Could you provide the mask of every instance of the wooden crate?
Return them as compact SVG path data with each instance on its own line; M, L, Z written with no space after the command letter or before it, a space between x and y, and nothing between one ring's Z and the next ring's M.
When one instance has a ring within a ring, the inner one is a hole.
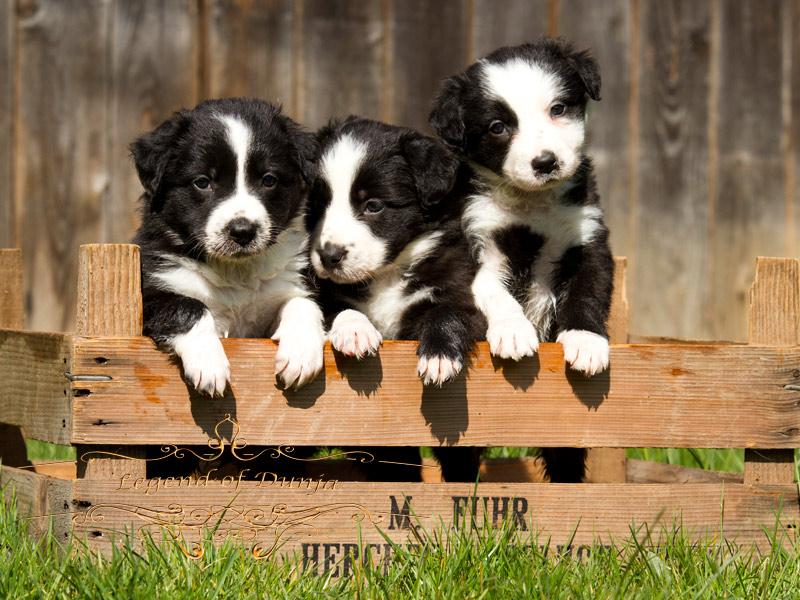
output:
M625 259L617 261L610 370L589 379L566 368L560 344L543 344L538 355L517 363L492 358L482 342L465 374L440 389L423 388L415 373L416 359L414 342L385 342L378 356L359 361L344 358L326 347L324 373L297 393L279 389L272 373L276 346L271 340L223 339L232 367L232 385L224 398L208 399L188 389L175 362L142 337L138 247L126 245L95 245L81 247L77 334L24 332L20 252L0 252L0 305L6 329L0 330L0 420L4 428L2 485L11 482L24 513L33 516L32 528L42 530L51 514L58 538L83 537L91 547L107 551L124 530L162 535L164 525L183 538L182 547L189 556L201 557L204 528L219 525L213 539L241 539L259 559L297 551L313 569L333 568L340 559L369 552L373 559L390 561L391 549L384 536L399 544L417 544L437 527L494 527L506 519L522 533L538 533L537 543L574 549L629 537L631 525L647 524L656 538L679 523L694 537L715 536L762 548L770 544L763 528L772 529L778 514L786 542L794 540L800 510L792 450L800 446L800 348L798 344L798 263L790 259L759 259L751 294L750 344L660 343L626 344ZM246 467L249 454L293 456L291 446L357 447L378 445L590 447L589 484L541 484L541 469L534 459L485 462L480 484L441 483L435 464L425 461L423 483L347 481L350 460L306 462L306 476L291 478L264 469L256 474ZM717 473L624 460L626 447L745 448L745 474ZM181 477L147 475L155 458L199 448L207 454L242 457L239 468ZM20 454L21 430L27 437L77 447L78 465L28 465ZM338 575L353 567L350 558L335 567Z

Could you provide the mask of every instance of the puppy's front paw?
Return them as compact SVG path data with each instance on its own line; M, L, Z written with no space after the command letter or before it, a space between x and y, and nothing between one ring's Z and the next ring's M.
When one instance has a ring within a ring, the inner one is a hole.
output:
M609 342L605 337L585 330L568 330L559 334L556 341L562 344L565 359L570 365L572 369L580 371L588 376L597 374L605 370L609 364Z
M275 357L275 373L281 380L286 388L298 389L310 382L319 374L323 367L324 363L323 351L324 341L321 331L300 331L296 330L291 333L276 334L273 339L280 342Z
M341 312L335 319L329 333L329 339L333 348L345 355L360 359L367 355L375 354L382 342L382 336L365 315L357 311L348 309Z
M456 377L462 369L462 363L458 360L454 360L441 356L436 356L432 357L419 357L417 372L425 385L435 385L440 386L444 383Z
M219 338L211 336L201 340L197 339L192 346L186 345L179 352L182 361L185 379L194 386L201 393L211 396L222 396L230 379L230 365Z
M487 339L492 354L501 358L512 359L517 361L526 356L532 356L538 351L539 343L538 337L532 324L526 319L522 317L502 319L494 324L487 330Z

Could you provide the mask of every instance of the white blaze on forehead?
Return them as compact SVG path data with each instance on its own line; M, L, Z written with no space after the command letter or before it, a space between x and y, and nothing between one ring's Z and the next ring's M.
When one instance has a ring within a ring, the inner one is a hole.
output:
M238 218L245 218L260 225L255 243L259 244L266 240L269 232L270 223L268 214L262 202L250 192L247 184L246 173L246 165L252 139L252 135L248 126L238 118L227 115L217 115L218 120L225 126L227 142L236 159L236 182L233 194L218 205L209 216L205 229L207 238L207 244L212 248L224 244L226 236L224 230L231 221Z
M485 64L483 68L485 76L485 85L490 95L505 101L515 113L521 130L524 124L532 124L543 119L543 113L563 91L563 88L555 75L534 64L520 59L516 59L502 64Z
M343 135L323 156L321 162L321 174L328 184L331 192L331 201L319 223L314 238L314 249L318 250L327 244L343 247L347 252L339 268L357 278L364 278L383 264L386 253L386 244L376 237L365 223L357 218L351 203L351 191L358 172L367 156L368 148L366 143L356 140L351 135ZM314 251L311 257L312 263L319 274L323 274L323 270L318 252Z

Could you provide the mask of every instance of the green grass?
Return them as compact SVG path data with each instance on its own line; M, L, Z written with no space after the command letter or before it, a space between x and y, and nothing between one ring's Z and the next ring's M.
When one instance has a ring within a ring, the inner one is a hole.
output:
M561 555L540 549L544 541L508 527L461 533L445 530L421 532L424 544L414 551L399 546L389 568L364 566L347 578L306 574L296 560L280 564L253 560L242 547L206 545L204 557L196 562L185 557L174 544L146 541L138 551L127 544L107 558L91 554L79 543L62 550L48 537L37 543L25 534L25 521L18 518L13 498L10 504L0 503L0 598L140 598L145 599L248 598L548 598L704 598L796 598L800 589L800 561L797 547L787 550L774 542L770 552L762 556L751 550L709 541L696 543L686 538L680 527L670 536L655 540L644 527L636 529L636 535L607 547L597 546L578 557L576 552ZM765 536L775 536L774 531L766 531Z

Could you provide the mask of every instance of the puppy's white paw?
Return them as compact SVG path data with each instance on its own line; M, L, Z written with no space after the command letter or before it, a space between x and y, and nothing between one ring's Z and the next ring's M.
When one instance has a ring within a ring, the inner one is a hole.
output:
M333 348L344 355L360 359L367 355L375 354L382 342L382 336L365 315L357 311L347 309L338 314L333 323L329 335L329 339Z
M183 365L185 379L195 387L201 393L212 396L222 396L230 379L230 365L214 325L213 317L208 313L196 323L189 332L175 336L172 341L172 345L176 354L180 357Z
M565 359L570 365L572 369L580 371L588 376L597 374L605 370L609 364L609 342L605 337L585 330L568 330L559 334L556 341L562 344Z
M493 324L487 331L487 339L492 355L498 356L502 358L509 358L517 361L526 356L532 356L538 351L539 343L537 334L532 324L523 317L516 317L501 320Z
M272 339L279 342L278 349L275 356L275 373L281 380L286 388L298 389L310 382L319 374L324 365L323 349L325 340L322 325L322 315L318 307L312 301L302 298L294 298L287 303L282 312L280 324Z
M456 377L460 372L462 368L462 361L453 360L440 356L434 357L419 357L417 372L425 385L435 385L440 386L444 383Z

